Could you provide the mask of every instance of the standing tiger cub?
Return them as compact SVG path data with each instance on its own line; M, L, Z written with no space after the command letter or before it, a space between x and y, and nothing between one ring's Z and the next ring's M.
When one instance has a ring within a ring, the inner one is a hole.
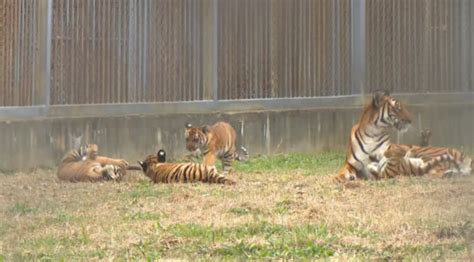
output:
M219 158L222 163L224 173L228 173L232 170L231 166L234 159L240 161L244 161L248 159L248 152L244 147L240 147L244 153L242 158L236 151L236 133L233 127L229 124L225 122L218 122L211 126L193 127L190 123L186 124L185 136L186 140L186 148L194 154L203 154L203 164L206 165L211 166L215 165L216 158Z
M157 155L150 155L143 161L138 161L145 175L151 179L156 183L172 183L177 182L188 183L193 182L216 183L232 185L236 183L225 176L218 174L217 169L213 166L209 166L196 163L166 163L166 154L164 150L160 149L157 153Z

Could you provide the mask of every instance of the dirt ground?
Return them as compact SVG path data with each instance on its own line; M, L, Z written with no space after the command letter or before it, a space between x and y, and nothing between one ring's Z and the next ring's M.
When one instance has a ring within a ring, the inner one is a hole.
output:
M0 257L8 260L76 258L83 259L108 259L185 258L196 257L219 258L227 257L248 258L277 257L290 258L341 257L398 259L403 258L416 258L473 260L474 210L474 176L444 179L422 178L403 178L380 181L363 181L343 186L332 181L331 177L337 170L338 162L318 171L309 167L295 170L239 171L232 175L239 183L235 186L201 184L152 184L139 172L130 173L121 183L69 183L57 181L55 170L38 170L28 173L0 174Z

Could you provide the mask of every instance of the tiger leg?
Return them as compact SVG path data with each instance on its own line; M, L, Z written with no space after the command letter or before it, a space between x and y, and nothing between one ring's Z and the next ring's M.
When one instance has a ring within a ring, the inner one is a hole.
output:
M232 167L232 163L234 159L234 152L226 152L220 159L223 167L223 171L224 175L228 175L229 174L233 171Z
M219 174L216 168L215 167L211 167L207 169L206 170L205 174L206 173L208 177L207 182L212 183L216 183L230 185L235 185L236 183L236 182L230 179L228 179L228 176Z
M356 171L350 164L346 163L341 169L338 174L334 177L334 180L337 182L344 183L345 181L354 180L357 178L357 173Z
M90 171L88 175L90 179L94 181L103 180L117 180L121 178L121 168L117 166L111 165L106 165L104 166L99 166L93 167Z
M126 160L122 159L116 159L103 156L97 156L95 160L95 161L99 162L102 166L109 165L115 165L121 167L122 169L126 169L126 168L129 164Z
M207 153L209 154L204 155L203 160L203 164L207 166L213 166L215 165L216 155L211 153Z

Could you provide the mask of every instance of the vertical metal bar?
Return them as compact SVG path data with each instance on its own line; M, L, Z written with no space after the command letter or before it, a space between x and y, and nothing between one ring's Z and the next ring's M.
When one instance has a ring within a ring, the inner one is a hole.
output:
M214 74L212 78L212 87L213 93L212 97L214 101L217 101L218 97L218 74L217 70L218 66L218 54L217 50L218 42L218 33L217 35L219 25L217 19L218 15L217 10L217 4L218 4L217 0L213 0L212 7L212 15L214 23L213 30L213 51L214 49L212 63L213 61L213 68Z
M38 19L38 45L37 54L38 62L35 70L38 74L36 77L37 81L37 85L35 86L33 104L36 105L45 105L47 108L50 104L51 66L52 20L52 8L53 0L39 0L38 11L39 12Z
M203 38L203 74L204 100L209 100L218 101L218 28L218 15L217 10L218 4L218 0L205 0L201 2L204 6L203 15L203 32L202 30Z
M136 8L135 1L129 1L129 22L128 33L129 31L128 40L128 90L129 88L128 94L129 94L128 98L128 102L136 102L136 93L135 91L136 83L135 79L136 75L136 41L135 37L136 31Z
M351 3L351 43L352 41L351 50L351 57L352 55L351 66L352 90L352 94L356 94L358 92L362 95L364 95L365 87L365 72L366 68L365 51L365 0L353 0Z

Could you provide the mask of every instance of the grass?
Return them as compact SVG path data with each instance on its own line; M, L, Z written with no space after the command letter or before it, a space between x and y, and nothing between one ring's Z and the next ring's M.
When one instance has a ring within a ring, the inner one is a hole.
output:
M337 258L343 260L349 259L466 260L473 259L474 217L474 177L435 179L426 177L357 182L344 186L334 183L331 178L342 164L344 154L337 152L327 152L316 155L296 154L254 157L249 162L235 163L233 177L239 183L235 186L201 184L152 184L140 172L130 173L121 183L60 183L52 170L37 170L27 173L0 175L0 260L94 260L101 259L124 260L150 260L174 258L193 259L258 259L279 258L288 259Z
M235 170L238 172L250 173L267 172L272 172L276 173L283 172L287 172L304 171L304 175L313 175L320 174L323 172L329 172L334 170L341 166L343 155L338 152L328 152L316 156L308 154L283 154L272 156L260 155L250 159L245 162L235 162Z

